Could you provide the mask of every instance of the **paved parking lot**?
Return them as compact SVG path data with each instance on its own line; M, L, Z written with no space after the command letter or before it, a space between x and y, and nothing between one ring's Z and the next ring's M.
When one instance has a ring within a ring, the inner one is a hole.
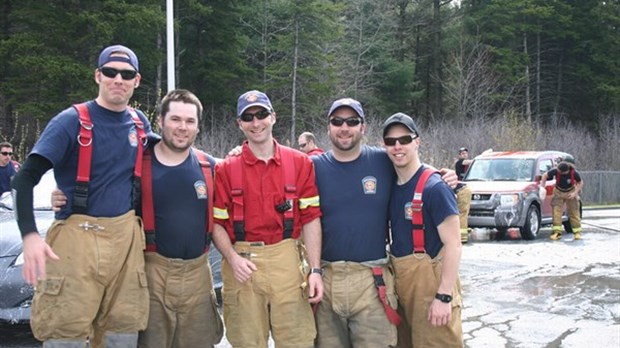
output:
M464 294L463 322L465 334L465 346L469 348L495 348L500 347L521 348L542 347L546 348L599 347L620 347L620 209L601 210L584 210L584 231L582 241L573 241L571 236L564 236L561 241L553 242L548 239L550 232L549 228L544 229L537 240L474 241L464 246L461 271ZM0 325L0 347L41 347L40 343L33 339L27 326L14 326ZM224 340L216 348L229 348L229 344Z

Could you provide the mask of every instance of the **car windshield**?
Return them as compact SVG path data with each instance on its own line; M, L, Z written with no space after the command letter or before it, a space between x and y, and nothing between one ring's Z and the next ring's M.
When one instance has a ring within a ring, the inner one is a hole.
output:
M532 181L534 173L534 159L499 159L477 159L472 163L464 180L465 181Z
M51 210L51 192L56 188L56 184L53 173L53 170L50 170L44 174L39 183L34 189L33 196L33 206L35 210ZM13 211L13 200L11 196L10 192L5 192L2 196L0 200L0 206Z

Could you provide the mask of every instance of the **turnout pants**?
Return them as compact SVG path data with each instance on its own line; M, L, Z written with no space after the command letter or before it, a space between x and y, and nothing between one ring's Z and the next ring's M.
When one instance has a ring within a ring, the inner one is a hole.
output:
M460 228L461 237L463 240L463 236L465 236L465 240L467 239L468 229L468 217L470 209L470 206L472 195L471 189L465 185L457 192L457 202L459 214Z
M428 320L428 310L435 296L441 278L442 252L433 259L427 254L412 254L401 257L390 257L395 274L396 291L402 311L405 315L405 319L399 327L399 348L427 348L431 347L442 348L460 348L464 346L461 319L461 311L462 301L460 280L458 280L452 292L452 314L451 321L447 326L433 327Z
M390 323L378 294L375 284L371 267L355 262L340 261L324 264L324 296L317 309L316 318L318 333L315 348L376 348L392 346L396 344L397 334L396 327ZM391 306L395 309L397 308L397 300L394 291L394 278L387 265L383 265L383 275L388 299Z
M188 260L167 258L155 252L145 252L145 259L146 271L150 296L150 304L149 319L147 329L139 333L139 347L212 347L221 340L223 333L223 324L216 305L217 301L212 282L211 268L206 254L194 259Z
M131 211L121 216L112 218L98 218L85 215L75 214L64 220L55 221L46 235L46 241L61 260L46 262L47 278L38 281L33 300L31 316L31 325L34 336L44 342L44 347L83 347L89 337L91 347L133 347L137 345L138 331L146 328L148 315L148 295L143 253L145 246L143 230L139 218Z
M551 202L553 211L553 226L552 228L553 232L562 232L562 217L564 205L565 203L570 223L574 233L582 232L581 223L581 219L579 209L579 197L569 198L569 194L575 189L568 191L562 191L554 187L553 193L553 197Z
M312 310L305 293L306 282L305 275L300 270L302 266L298 241L293 239L286 239L276 244L268 245L252 242L235 242L234 247L237 253L253 262L257 268L246 282L240 283L235 279L230 265L223 259L222 266L224 318L227 339L234 348L267 348L270 330L277 347L295 348L312 347L316 332Z

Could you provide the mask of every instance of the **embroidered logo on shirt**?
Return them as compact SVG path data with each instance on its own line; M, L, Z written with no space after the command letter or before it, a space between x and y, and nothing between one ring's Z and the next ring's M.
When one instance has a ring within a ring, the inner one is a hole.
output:
M135 127L136 126L132 126L129 132L128 137L129 142L132 147L136 147L138 143L138 140L137 131Z
M406 220L412 220L413 209L412 208L412 202L407 202L404 207L404 216Z
M200 180L199 180L194 183L194 187L197 195L197 199L206 199L207 197L207 189L204 181Z
M375 177L371 176L367 176L362 179L364 194L376 194L377 184L377 180Z

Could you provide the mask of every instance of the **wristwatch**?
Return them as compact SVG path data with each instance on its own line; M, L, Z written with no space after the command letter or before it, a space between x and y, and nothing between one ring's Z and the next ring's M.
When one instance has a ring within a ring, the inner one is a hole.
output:
M436 293L435 298L439 300L444 303L449 303L452 301L452 297L451 295L445 294Z
M315 273L316 273L322 276L324 275L324 270L321 268L311 268L310 272L309 272L310 274Z

